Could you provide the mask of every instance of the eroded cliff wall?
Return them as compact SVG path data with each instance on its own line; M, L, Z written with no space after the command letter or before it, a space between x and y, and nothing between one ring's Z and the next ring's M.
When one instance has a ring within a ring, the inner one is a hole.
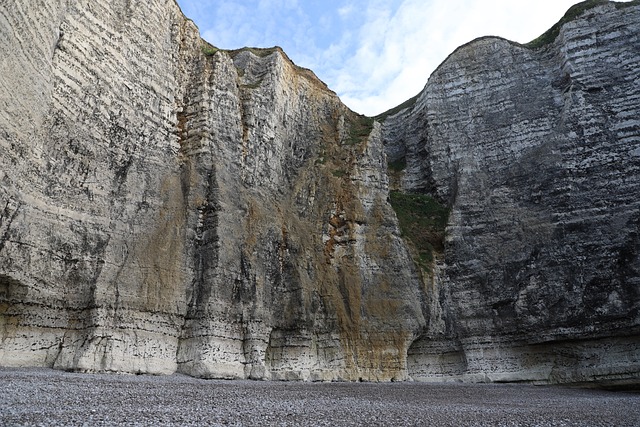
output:
M434 73L415 105L379 123L350 111L312 72L295 66L279 48L220 51L203 42L173 0L129 1L23 1L0 8L0 365L43 366L91 372L182 373L209 378L344 380L522 380L547 382L638 381L639 259L638 175L640 140L638 129L639 7L608 4L589 10L563 26L554 43L535 50L490 37L461 47ZM388 200L390 187L433 195L450 209L444 249L426 261L416 258L416 247L401 238L398 220ZM407 169L388 174L387 160L405 156Z
M278 49L223 52L206 45L172 0L140 1L29 1L2 6L0 142L0 364L15 366L41 365L73 370L161 373L181 372L204 377L244 378L382 380L406 378L406 350L424 324L422 283L403 243L387 197L387 175L379 125L348 110L310 71L298 68Z
M443 343L428 333L410 349L410 376L427 380L451 376L496 380L543 380L581 382L620 378L638 378L640 354L640 174L640 4L591 2L575 7L583 10L562 26L552 43L534 48L491 37L479 39L457 49L434 73L414 105L386 119L383 130L391 159L406 156L406 166L399 184L404 190L430 193L451 207L441 286L447 289L446 304L453 323L443 359Z

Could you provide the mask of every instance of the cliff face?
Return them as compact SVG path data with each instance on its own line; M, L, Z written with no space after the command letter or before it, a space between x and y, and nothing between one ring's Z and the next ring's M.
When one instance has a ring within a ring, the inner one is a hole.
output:
M430 78L415 105L385 120L384 133L391 159L405 155L407 165L399 185L406 190L431 193L451 206L444 260L446 265L440 286L445 287L452 332L446 336L446 363L442 363L442 342L428 333L410 349L410 376L427 379L460 375L493 380L544 380L577 382L638 376L640 301L640 99L639 72L640 68L639 5L604 3L563 25L555 41L536 50L496 38L482 38L457 49Z
M2 103L0 273L1 364L8 365L44 365L73 370L166 373L177 371L204 377L249 378L382 380L406 378L406 350L425 321L421 310L423 297L417 272L400 237L387 196L387 176L379 125L348 110L310 71L298 68L278 49L223 52L202 44L196 27L183 17L174 1L147 2L28 2L3 8L3 68Z
M325 380L428 380L637 381L639 373L640 238L639 193L640 140L638 71L640 67L639 7L599 6L564 25L554 43L534 50L490 37L459 48L433 75L415 105L379 123L351 112L312 72L295 66L279 48L219 51L201 41L197 29L172 0L74 2L29 0L0 8L0 324L0 365L51 366L59 369L151 373L181 372L199 377ZM397 217L389 203L390 175L392 188L433 195L450 209L444 249L425 262L401 237ZM387 161L405 157L407 169L388 174Z

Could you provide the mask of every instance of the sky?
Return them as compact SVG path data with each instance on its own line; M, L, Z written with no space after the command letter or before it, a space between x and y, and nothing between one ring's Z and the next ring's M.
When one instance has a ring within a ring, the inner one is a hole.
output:
M177 0L186 16L197 24L204 39L221 49L233 49L247 46L258 47L280 46L297 65L309 68L336 93L347 106L359 113L373 116L392 108L420 92L431 74L442 61L459 46L481 36L492 35L523 43L533 40L555 24L577 0L325 0L319 1L285 0Z

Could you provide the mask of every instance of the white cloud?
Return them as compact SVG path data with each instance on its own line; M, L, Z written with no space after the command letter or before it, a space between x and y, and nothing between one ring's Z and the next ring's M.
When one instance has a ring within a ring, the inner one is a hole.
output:
M574 0L540 0L534 3L508 0L434 0L427 2L420 0L404 0L393 13L380 8L380 4L370 6L366 13L366 21L359 30L359 44L356 53L345 59L344 65L329 73L331 80L327 83L340 94L344 102L356 111L370 115L377 114L402 102L419 92L425 85L430 74L443 60L459 46L481 36L496 35L520 42L528 42L544 32L560 19L566 10L573 4Z
M355 8L353 4L348 4L338 9L338 15L343 19L345 19L355 11Z

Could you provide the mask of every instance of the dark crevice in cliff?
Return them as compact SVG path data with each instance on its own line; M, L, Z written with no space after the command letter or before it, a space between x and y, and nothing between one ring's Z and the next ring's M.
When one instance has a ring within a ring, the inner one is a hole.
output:
M213 274L218 265L218 247L219 243L218 228L218 191L215 170L208 170L206 174L205 183L206 187L204 200L200 206L196 207L197 223L195 227L195 233L194 264L193 268L195 276L192 283L189 287L190 294L187 298L188 304L188 312L187 317L192 319L204 315L211 293L211 282ZM182 179L187 181L192 178L188 176Z
M5 205L5 206L0 214L0 232L2 233L0 236L0 252L2 252L10 234L11 225L16 218L20 210L22 204L19 202L13 202L12 200L8 200Z

